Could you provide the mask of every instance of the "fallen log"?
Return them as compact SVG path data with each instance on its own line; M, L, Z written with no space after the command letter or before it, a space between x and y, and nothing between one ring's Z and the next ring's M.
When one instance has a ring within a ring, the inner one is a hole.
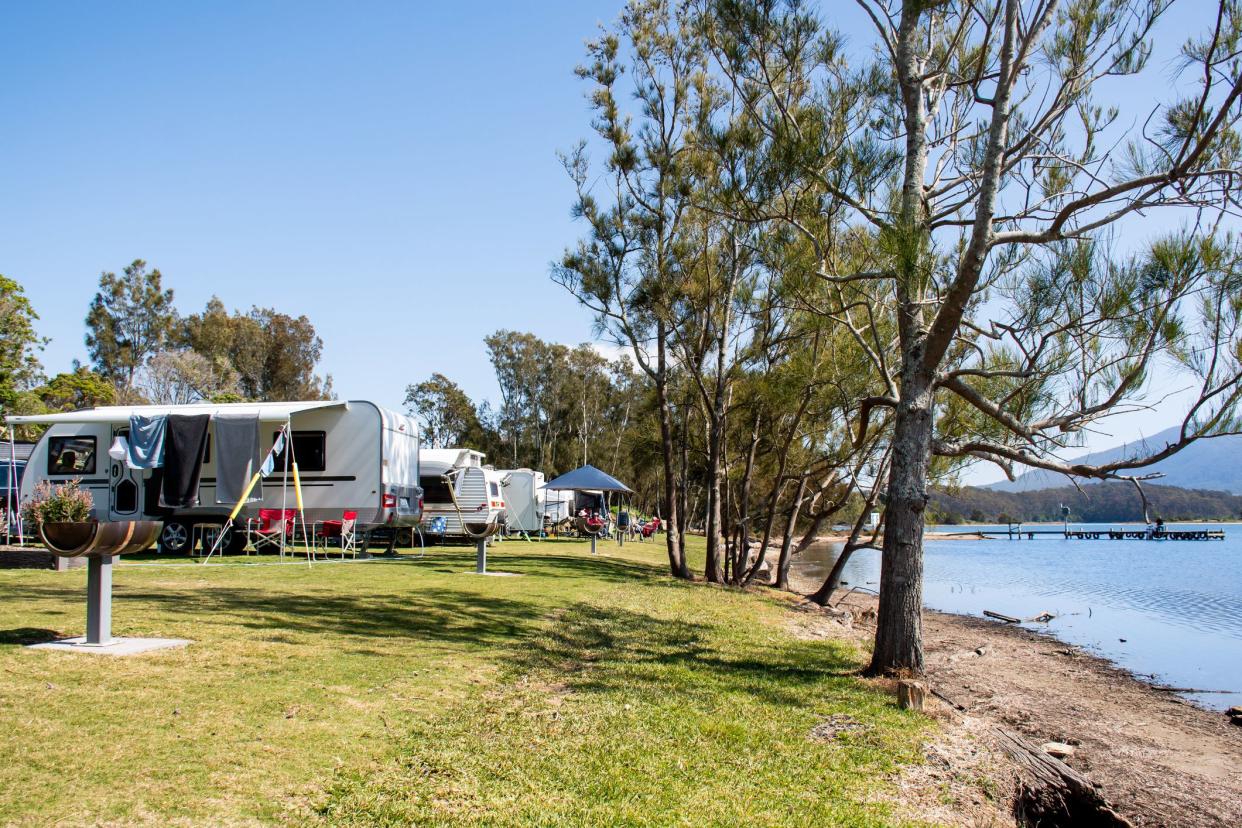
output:
M1022 619L989 610L984 610L983 615L987 617L1002 621L1008 623L1021 623Z
M934 688L929 688L930 693L961 712L967 712L968 709L965 705L961 704Z
M1153 685L1153 689L1161 692L1182 693L1215 694L1232 694L1237 691L1230 690L1208 689L1184 687L1171 687L1160 685Z
M1018 786L1014 802L1014 812L1020 824L1060 826L1113 826L1117 828L1132 828L1132 823L1115 811L1092 781L1063 762L1049 755L1016 733L997 727L994 731L1000 748L1018 764L1020 770Z

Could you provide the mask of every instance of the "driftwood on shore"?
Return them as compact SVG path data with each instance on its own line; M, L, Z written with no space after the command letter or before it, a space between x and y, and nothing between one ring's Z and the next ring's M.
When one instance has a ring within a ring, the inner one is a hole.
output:
M1008 623L1021 623L1022 619L997 612L989 610L983 610L983 615L987 617L1002 621Z
M1015 799L1015 813L1021 824L1067 826L1115 826L1119 828L1132 828L1132 823L1113 809L1093 782L1063 762L1049 755L1016 733L997 726L994 730L1000 748L1014 760L1021 770L1021 777Z

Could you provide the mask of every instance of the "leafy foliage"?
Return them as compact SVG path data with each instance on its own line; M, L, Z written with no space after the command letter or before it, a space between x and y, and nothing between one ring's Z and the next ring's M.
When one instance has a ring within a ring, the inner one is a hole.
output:
M124 390L132 389L137 375L149 358L166 345L176 323L176 312L173 306L173 291L163 289L161 272L156 268L148 272L146 262L137 258L118 275L112 272L105 272L101 275L98 292L92 301L86 320L87 329L86 346L98 373Z
M31 496L22 503L23 520L32 526L38 527L47 523L70 522L84 522L88 520L94 502L90 493L80 488L80 480L74 479L62 484L55 484L47 480L40 481L36 486Z
M231 315L218 298L213 296L202 313L186 317L179 333L179 342L209 362L214 394L226 394L232 391L230 380L236 375L236 390L246 399L265 401L332 399L331 377L321 377L315 373L324 345L307 316L293 317L271 308L254 307L246 314L235 310Z
M29 388L40 376L41 366L36 354L46 341L37 335L34 325L38 318L21 285L10 278L0 275L0 414L10 412L19 394Z
M428 380L407 386L404 403L409 413L419 419L422 445L429 448L441 448L476 445L483 439L481 424L474 405L464 391L456 384L440 373L433 373Z

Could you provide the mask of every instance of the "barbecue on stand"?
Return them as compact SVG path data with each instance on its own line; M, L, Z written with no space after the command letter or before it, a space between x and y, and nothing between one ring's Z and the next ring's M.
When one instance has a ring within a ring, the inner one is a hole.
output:
M627 495L633 494L633 490L613 477L593 466L588 464L555 478L544 486L544 490L604 492L605 498L605 514L609 511L608 494ZM596 554L597 534L591 533L591 553Z

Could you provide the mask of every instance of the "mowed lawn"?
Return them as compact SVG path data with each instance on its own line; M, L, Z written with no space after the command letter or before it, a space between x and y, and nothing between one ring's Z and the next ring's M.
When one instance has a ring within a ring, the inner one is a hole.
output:
M597 558L582 541L517 541L492 548L489 566L521 577L476 577L471 548L434 549L424 557L342 564L205 566L174 560L122 562L115 573L114 632L119 635L189 638L188 648L122 658L25 649L24 642L83 633L85 571L0 570L0 824L204 824L867 825L893 822L883 794L898 764L917 761L927 720L897 709L891 698L853 677L862 656L846 644L798 639L788 631L789 602L779 597L676 582L664 576L662 545L601 543ZM811 728L832 714L848 714L862 726L828 742L810 738Z

